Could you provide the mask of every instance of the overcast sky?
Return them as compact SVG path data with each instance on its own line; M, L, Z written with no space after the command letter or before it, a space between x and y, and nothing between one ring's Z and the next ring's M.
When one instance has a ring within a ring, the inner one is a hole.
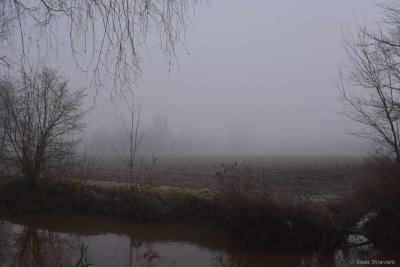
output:
M362 155L368 151L368 143L348 134L350 123L335 111L340 110L335 82L338 76L338 67L344 59L344 51L341 45L342 28L347 29L376 20L379 16L376 1L362 0L333 0L329 1L313 0L269 1L209 0L209 4L198 5L193 15L182 45L178 46L177 53L178 64L170 71L161 53L149 49L149 54L142 61L142 76L135 91L137 103L142 104L142 128L145 132L158 120L167 121L168 133L178 139L186 140L184 144L195 154L217 153L308 155ZM112 106L103 101L101 94L90 119L90 132L113 134L118 126ZM55 66L70 78L72 84L78 86L84 85L85 76L74 71L73 63L59 62Z

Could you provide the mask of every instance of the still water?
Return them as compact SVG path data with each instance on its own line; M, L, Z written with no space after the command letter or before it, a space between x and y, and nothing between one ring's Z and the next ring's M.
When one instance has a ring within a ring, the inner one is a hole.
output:
M310 266L360 266L356 262L378 260L393 261L395 266L400 263L399 258L395 253L383 253L369 245L349 248L341 248L334 251L325 253L292 251L288 249L269 247L257 248L246 246L239 240L225 233L206 225L180 224L164 224L135 223L125 220L103 216L75 214L28 214L30 215L8 216L0 218L0 266L74 266L80 254L81 245L87 246L87 261L95 266L192 266Z

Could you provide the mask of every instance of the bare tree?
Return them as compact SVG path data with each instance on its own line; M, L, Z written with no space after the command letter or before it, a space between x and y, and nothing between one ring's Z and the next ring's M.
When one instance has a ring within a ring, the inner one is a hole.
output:
M0 130L5 132L4 145L5 155L7 162L11 163L35 183L39 176L47 169L54 168L73 154L80 139L80 133L85 126L82 120L89 110L80 110L85 93L84 89L72 91L68 88L67 81L54 70L45 67L31 73L22 72L19 79L8 77L1 79L0 84Z
M60 31L58 25L63 26L67 35L67 39L77 66L83 71L92 73L92 80L95 85L107 89L103 82L107 79L113 80L111 92L115 92L131 85L140 73L140 64L141 54L148 51L146 43L149 33L158 37L159 43L158 47L164 54L170 65L174 60L176 44L181 43L181 36L185 31L189 19L188 14L200 0L82 0L2 0L0 4L0 44L11 43L13 49L15 49L12 39L20 41L22 49L21 54L24 59L29 50L37 46L54 47L58 45L57 35ZM11 67L13 55L9 53L0 55L0 63ZM12 35L19 38L10 38Z
M143 133L139 129L140 124L141 112L141 107L136 108L134 102L134 98L132 95L132 101L130 104L127 100L127 106L129 113L128 119L126 119L121 115L121 119L123 127L123 132L121 138L120 150L112 146L114 150L117 154L128 170L128 180L132 189L134 189L134 164L136 160L136 156L139 146L142 141L143 137ZM138 182L136 181L135 185L137 189ZM142 160L140 168L144 162Z
M363 125L361 129L354 132L355 135L370 139L383 148L387 148L390 153L395 155L397 161L400 163L400 130L399 126L400 112L400 10L387 6L382 6L384 17L383 22L374 30L370 30L365 27L360 27L355 35L347 35L344 39L344 47L346 51L347 61L344 67L340 72L340 80L338 86L345 104L343 112L347 117Z

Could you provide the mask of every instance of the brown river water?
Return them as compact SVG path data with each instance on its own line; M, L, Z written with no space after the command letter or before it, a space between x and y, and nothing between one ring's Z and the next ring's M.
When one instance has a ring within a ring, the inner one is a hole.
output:
M125 220L98 215L68 214L31 214L0 217L0 266L74 266L79 257L82 244L87 247L86 261L94 266L116 267L123 266L235 266L384 266L400 266L400 254L393 252L383 252L369 245L341 248L328 252L295 251L280 247L250 247L244 244L240 240L209 225L166 223L135 223Z

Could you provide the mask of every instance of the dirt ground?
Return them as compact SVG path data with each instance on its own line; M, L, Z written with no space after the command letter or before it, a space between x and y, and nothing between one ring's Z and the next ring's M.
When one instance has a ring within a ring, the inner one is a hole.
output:
M137 160L134 174L136 179L142 184L152 184L194 189L214 188L216 182L215 173L222 170L222 165L236 162L241 163L245 160L246 164L251 164L252 168L262 173L262 179L273 188L274 192L317 197L319 196L330 197L341 196L351 191L358 181L367 174L363 158L345 157L231 157L202 157L166 158L146 158ZM117 158L103 157L92 170L89 175L89 180L95 180L125 183L129 182L128 175L128 168Z

